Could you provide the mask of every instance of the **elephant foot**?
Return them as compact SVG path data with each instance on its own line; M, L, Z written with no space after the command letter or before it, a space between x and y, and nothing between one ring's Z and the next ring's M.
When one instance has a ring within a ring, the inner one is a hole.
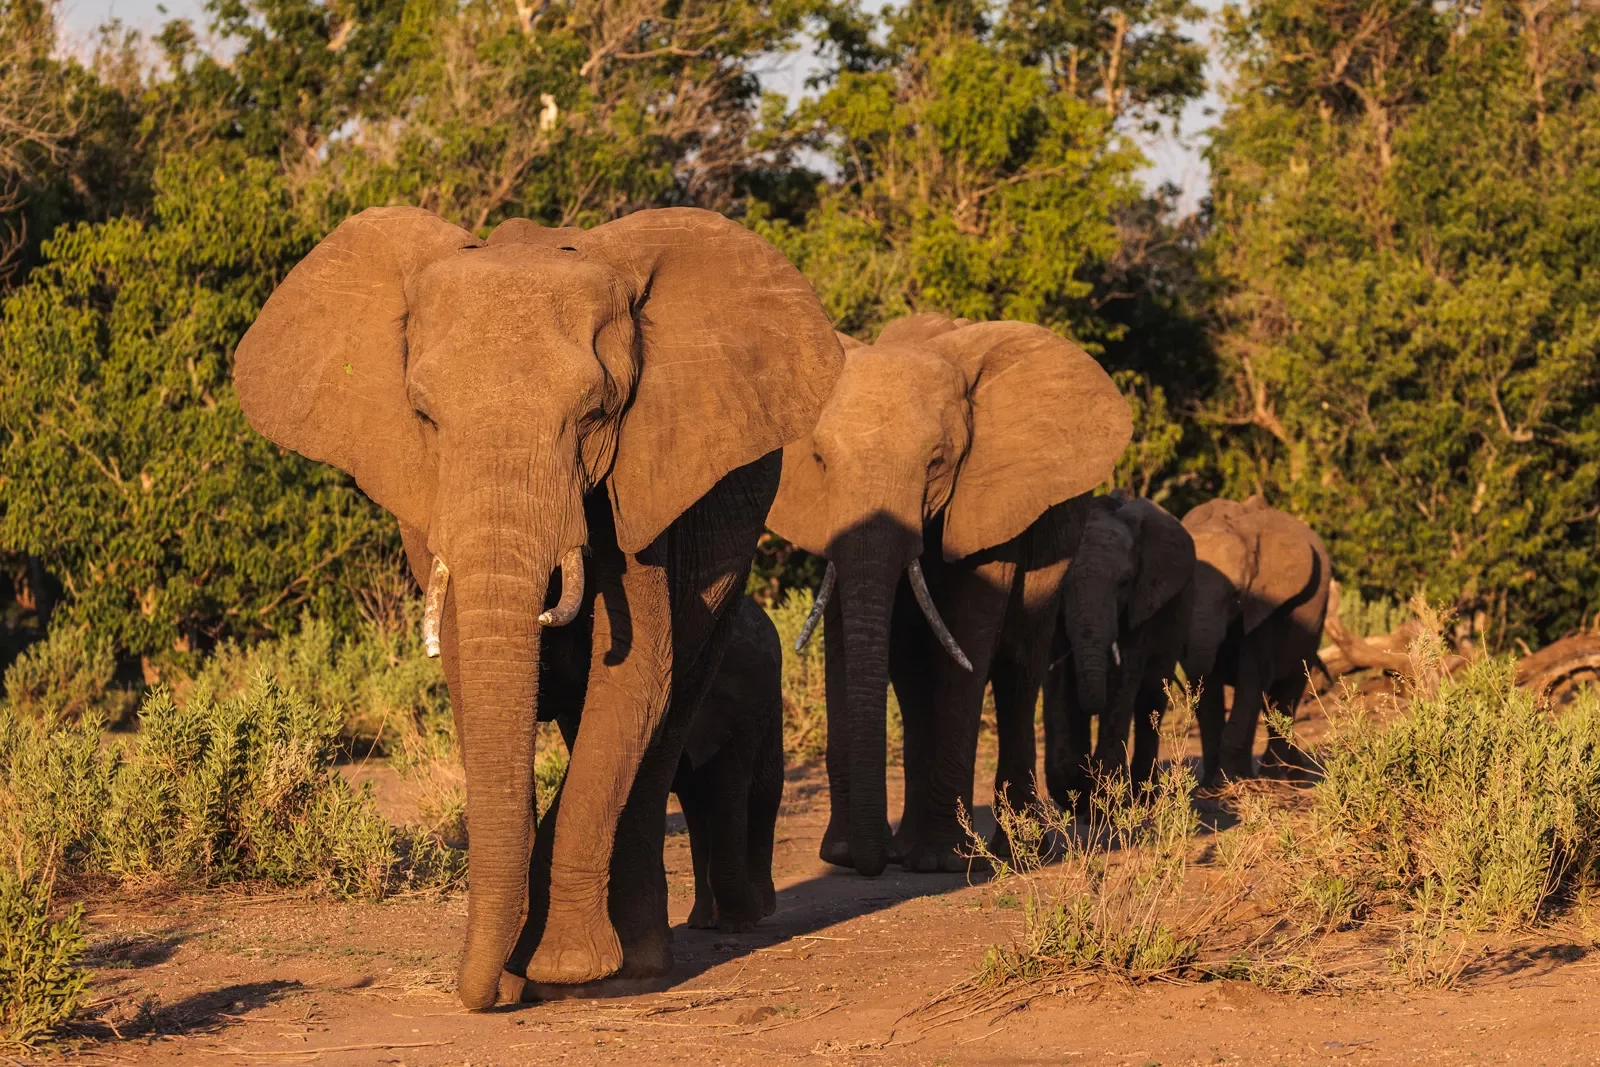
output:
M1304 777L1311 768L1304 754L1284 739L1272 737L1260 762L1260 774L1264 777L1289 780Z
M663 924L653 924L649 932L631 941L624 947L622 964L614 976L619 979L654 979L667 975L672 968L673 956L671 949L672 934L670 928Z
M974 869L980 869L985 865L965 854L959 846L919 844L908 849L904 861L905 871L917 873L966 873Z
M758 894L761 900L761 914L763 918L775 913L777 909L775 886L769 879L758 887Z
M696 901L687 919L687 925L694 929L715 929L717 924L715 906L711 901L697 896Z
M850 846L848 830L837 828L848 824L844 819L836 822L832 819L824 833L818 855L823 861L833 865L855 869L855 865ZM898 839L888 827L886 822L884 834L888 845L887 861L891 863L900 863L903 859L903 852Z
M618 973L624 963L623 951L615 930L602 909L592 914L574 913L559 915L553 910L543 937L527 968L527 977L530 982L549 984L573 984L594 981ZM665 954L670 963L670 950Z

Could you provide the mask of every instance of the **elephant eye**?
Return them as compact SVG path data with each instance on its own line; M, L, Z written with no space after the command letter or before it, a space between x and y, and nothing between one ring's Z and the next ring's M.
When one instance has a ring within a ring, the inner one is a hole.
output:
M826 462L819 452L813 451L813 460L821 471L825 473L827 468Z

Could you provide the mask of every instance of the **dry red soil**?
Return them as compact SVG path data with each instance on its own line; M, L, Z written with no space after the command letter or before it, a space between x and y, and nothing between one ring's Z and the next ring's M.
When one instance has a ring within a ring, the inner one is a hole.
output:
M287 897L188 896L97 900L89 905L100 1021L79 1036L69 1057L87 1063L262 1065L485 1065L626 1063L775 1064L797 1061L856 1065L1072 1064L1290 1064L1330 1062L1600 1064L1600 954L1588 956L1588 946L1537 940L1512 945L1449 992L1291 996L1230 982L1135 987L1094 981L1003 1015L936 998L973 972L986 946L1012 938L1022 922L1019 909L996 906L997 893L959 876L888 874L871 880L828 868L815 857L826 814L825 782L813 771L792 777L778 834L779 911L752 934L728 935L686 929L691 893L688 840L680 828L669 837L667 858L678 963L669 981L474 1015L458 1010L448 991L465 915L465 898L399 900L376 905Z

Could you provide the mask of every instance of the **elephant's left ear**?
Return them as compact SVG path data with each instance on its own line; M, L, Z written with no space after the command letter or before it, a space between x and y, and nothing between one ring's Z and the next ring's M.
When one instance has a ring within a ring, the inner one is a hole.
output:
M1117 508L1117 517L1128 525L1134 534L1138 568L1128 606L1128 623L1131 629L1141 626L1183 589L1193 576L1195 557L1194 539L1177 519L1154 502L1141 498L1135 498Z
M639 552L726 474L809 433L842 368L843 350L828 318L806 279L770 243L713 211L677 208L642 211L583 233L574 243L585 253L615 268L633 301L641 338L641 367L635 395L621 425L615 461L609 481L619 545L628 552Z
M961 367L972 384L969 393L972 415L971 445L959 471L946 513L943 541L944 558L954 561L1017 536L1050 507L1093 489L1111 476L1116 462L1132 437L1132 421L1128 404L1105 371L1082 348L1042 327L1014 321L971 324L933 338L928 344Z

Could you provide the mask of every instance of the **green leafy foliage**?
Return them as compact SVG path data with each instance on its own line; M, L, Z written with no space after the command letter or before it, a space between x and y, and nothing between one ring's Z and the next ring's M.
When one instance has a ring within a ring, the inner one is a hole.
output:
M1593 610L1600 461L1594 352L1600 341L1600 294L1591 265L1600 232L1592 132L1600 102L1593 78L1594 13L1575 7L1260 1L1224 11L1224 37L1237 73L1212 151L1214 228L1208 249L1216 281L1221 386L1206 415L1221 440L1217 468L1226 493L1261 492L1306 518L1327 540L1338 570L1361 575L1371 591L1403 597L1418 589L1450 604L1494 645L1553 636L1579 624Z
M1600 853L1600 699L1589 689L1557 716L1515 684L1512 661L1488 658L1441 682L1436 693L1415 693L1406 714L1388 725L1357 720L1335 734L1322 758L1326 776L1316 794L1320 831L1368 843L1349 858L1369 893L1380 890L1399 895L1417 913L1433 912L1469 929L1516 926L1534 921L1551 899L1591 876Z
M81 931L82 905L76 905L52 919L50 884L38 878L26 879L4 864L0 864L0 1047L26 1049L47 1042L57 1025L67 1020L87 1000L87 975L78 965L86 944Z
M158 689L143 701L137 734L124 743L102 745L102 722L90 715L73 722L30 719L0 708L0 841L22 867L85 877L108 877L121 882L205 886L231 882L318 886L341 895L380 898L402 888L448 884L460 876L460 859L430 835L399 832L377 812L369 792L353 790L332 767L341 728L340 710L307 703L264 675L230 700L201 695L180 706L166 690Z

